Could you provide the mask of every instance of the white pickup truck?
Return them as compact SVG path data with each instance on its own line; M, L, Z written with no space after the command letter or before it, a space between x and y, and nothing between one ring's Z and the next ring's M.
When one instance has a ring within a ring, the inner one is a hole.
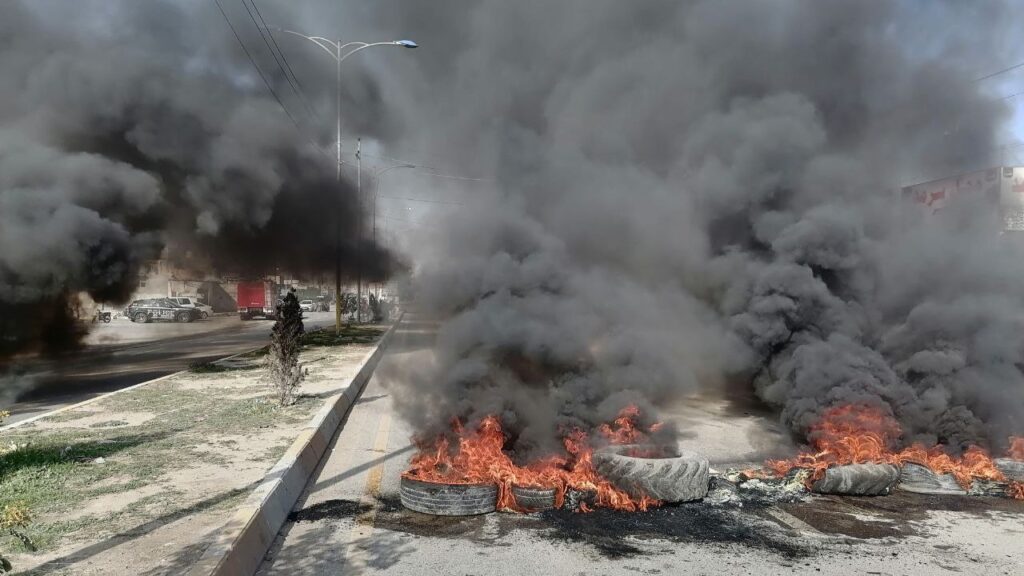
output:
M187 296L180 296L178 297L172 297L169 299L183 307L190 308L194 308L198 310L202 319L206 319L213 314L213 310L211 306L199 302L195 297Z

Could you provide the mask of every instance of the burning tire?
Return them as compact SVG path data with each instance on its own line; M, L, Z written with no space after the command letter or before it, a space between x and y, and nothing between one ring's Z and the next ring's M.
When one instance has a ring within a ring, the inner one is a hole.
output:
M824 476L813 484L812 489L816 493L873 496L889 494L900 478L900 469L893 465L868 463L864 464L853 464L828 468Z
M959 485L951 474L937 474L925 466L907 461L902 467L900 478L899 488L904 491L922 494L943 494L966 495L967 491Z
M594 452L593 459L596 470L620 489L637 498L644 496L667 502L678 502L703 499L708 492L709 482L708 460L694 453L666 454L664 449L654 446L632 445L608 446Z
M542 488L521 487L513 484L511 491L516 503L520 508L526 511L540 511L554 508L555 504L555 488L550 488L546 489Z
M1024 482L1024 461L1019 461L1010 459L996 459L994 462L995 466L1010 480L1021 482Z
M430 515L456 516L475 515L495 512L499 487L495 484L448 484L425 482L408 478L403 476L400 483L400 500L405 508Z

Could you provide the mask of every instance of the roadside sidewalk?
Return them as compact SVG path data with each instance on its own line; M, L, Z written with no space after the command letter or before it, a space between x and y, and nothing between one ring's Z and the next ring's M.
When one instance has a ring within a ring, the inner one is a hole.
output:
M311 346L304 349L301 360L309 370L297 404L282 409L269 400L270 385L262 380L264 351L220 362L195 366L188 372L57 414L0 434L0 505L20 501L31 509L35 517L27 532L41 550L37 553L21 552L10 556L19 573L133 575L177 574L192 564L202 553L206 537L220 526L286 450L301 427L327 399L345 389L365 359L378 345L372 342L385 332L383 327L370 333L367 328L341 346ZM11 538L0 543L7 550L23 550Z
M411 429L393 412L390 393L382 387L379 375L387 363L415 361L430 352L423 345L423 336L430 338L413 322L399 327L380 366L349 415L347 424L335 438L271 548L263 565L257 573L261 576L359 574L369 565L378 565L389 562L379 554L400 554L391 544L390 536L375 535L373 521L381 498L397 498L399 475L405 468L414 448L410 442Z

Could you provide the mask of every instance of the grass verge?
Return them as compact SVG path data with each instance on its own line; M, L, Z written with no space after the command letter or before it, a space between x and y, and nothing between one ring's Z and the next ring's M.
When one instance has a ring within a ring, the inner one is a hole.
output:
M386 331L388 327L375 326L344 325L338 334L331 328L307 332L303 335L302 344L309 347L330 347L354 344L371 344L377 341Z

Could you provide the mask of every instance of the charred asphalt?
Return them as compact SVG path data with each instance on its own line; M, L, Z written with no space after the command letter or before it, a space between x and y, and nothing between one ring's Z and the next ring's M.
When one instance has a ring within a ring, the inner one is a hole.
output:
M528 531L549 541L586 545L601 557L618 561L670 551L660 544L685 543L724 547L736 545L764 551L776 556L783 565L809 558L826 549L842 554L844 546L863 540L907 537L918 533L914 526L915 521L925 519L930 511L953 511L981 517L1003 513L1020 514L1024 509L1022 503L1001 498L922 495L898 492L882 497L849 497L816 495L803 501L773 504L755 499L721 505L698 502L664 506L644 512L632 513L601 509L588 513L576 513L566 510L551 510L529 515L497 513L497 529L487 529L487 516L446 517L426 515L404 509L397 499L381 498L373 505L350 500L329 500L289 514L289 521L297 523L350 519L366 522L372 512L375 528L422 537L466 540L496 546L514 546L506 536L516 531ZM773 508L782 510L828 538L818 538L787 525L770 512Z

